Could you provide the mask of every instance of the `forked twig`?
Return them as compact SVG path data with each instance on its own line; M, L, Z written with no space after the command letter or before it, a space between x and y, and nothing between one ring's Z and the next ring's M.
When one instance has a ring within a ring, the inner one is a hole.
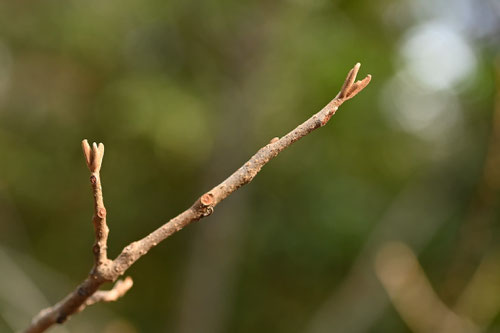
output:
M107 246L108 228L106 222L106 212L103 201L100 174L104 149L103 145L94 143L91 148L86 139L82 142L82 146L86 162L91 174L91 182L95 204L93 221L96 239L93 249L95 259L94 266L89 275L76 289L62 300L53 306L40 312L25 331L27 333L43 332L55 323L62 323L71 315L82 310L86 306L101 301L113 301L124 295L132 287L132 281L129 277L122 283L117 283L113 289L107 292L97 291L103 283L114 281L126 271L131 265L152 248L168 237L191 223L211 214L215 206L240 187L250 182L265 164L290 145L314 130L325 125L335 113L343 102L353 97L369 84L371 78L370 74L361 81L354 82L360 67L359 62L350 71L338 95L320 111L290 132L281 138L273 138L270 143L263 147L242 166L224 181L203 195L189 208L145 237L126 246L114 261L107 258Z

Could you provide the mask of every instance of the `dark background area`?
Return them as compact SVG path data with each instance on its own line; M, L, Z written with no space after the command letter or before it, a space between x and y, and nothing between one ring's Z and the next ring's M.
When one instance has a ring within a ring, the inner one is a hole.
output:
M275 1L181 1L136 0L2 1L0 7L0 332L10 332L24 328L35 313L65 296L85 277L92 265L92 197L80 143L85 138L106 144L102 178L110 231L109 252L114 258L128 242L141 238L191 205L196 198L227 177L273 137L282 136L323 107L337 94L350 67L361 61L360 77L372 74L372 82L363 92L342 106L330 123L287 149L261 171L254 181L217 206L213 215L186 228L151 251L126 273L134 278L134 288L119 302L92 306L52 332L207 332L420 332L407 319L397 300L390 300L383 280L386 257L379 252L394 242L413 250L437 296L453 311L477 324L481 332L500 332L500 290L499 206L500 168L500 103L498 99L500 12L498 1L451 0L425 1L396 0L358 1L299 0ZM387 275L397 278L402 270Z

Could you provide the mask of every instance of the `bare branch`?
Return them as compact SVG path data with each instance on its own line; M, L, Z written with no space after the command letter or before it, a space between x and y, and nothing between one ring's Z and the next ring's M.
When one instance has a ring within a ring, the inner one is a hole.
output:
M64 322L68 316L77 312L88 304L92 304L96 301L109 299L114 300L122 296L133 285L125 284L117 284L112 290L103 292L96 292L100 285L106 282L114 281L126 271L131 265L152 248L168 237L195 221L213 213L214 207L240 187L250 182L262 168L266 164L283 150L298 140L316 129L325 125L335 113L343 102L353 97L369 83L371 77L369 75L363 80L354 82L360 67L359 62L349 73L340 93L320 111L290 132L281 138L273 138L267 145L262 148L241 167L224 181L197 199L192 206L145 237L126 246L114 261L109 260L106 253L108 230L106 223L106 211L104 207L99 173L105 148L102 144L92 144L92 150L86 139L82 143L86 163L91 173L91 180L95 201L95 214L93 219L96 236L94 247L95 263L89 277L74 291L53 307L43 310L33 320L26 333L42 332L54 324Z
M101 181L100 180L100 171L104 154L104 145L100 142L98 146L94 141L92 149L86 139L82 141L82 147L87 165L91 173L90 180L93 192L94 202L94 211L93 222L95 234L95 242L93 247L93 251L95 259L95 265L94 270L105 264L108 262L107 253L107 241L109 230L106 221L107 212L104 206Z
M127 277L123 280L118 280L115 284L111 290L103 291L97 291L85 301L85 303L81 305L77 312L79 312L88 306L92 305L99 302L112 302L117 300L122 297L130 290L133 285L133 281L131 277Z

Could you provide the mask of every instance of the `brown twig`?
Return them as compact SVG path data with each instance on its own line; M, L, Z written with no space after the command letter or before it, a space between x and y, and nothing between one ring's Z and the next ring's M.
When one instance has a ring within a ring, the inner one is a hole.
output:
M93 247L93 251L95 258L95 267L106 264L109 261L107 257L107 240L109 232L109 229L106 222L106 210L104 206L101 182L100 179L100 173L104 152L104 145L100 142L98 146L95 142L91 148L87 140L82 140L82 147L87 165L91 173L90 180L92 187L94 199L94 211L93 222L95 234L95 242Z
M97 291L85 301L85 303L81 305L77 312L79 312L88 306L92 305L99 302L112 302L117 300L126 294L130 289L133 285L133 281L131 277L128 277L123 280L118 280L115 284L111 290L103 291Z
M41 311L33 320L31 324L24 332L28 333L42 332L56 323L62 323L71 315L82 309L87 305L103 300L115 300L124 294L131 286L131 279L125 279L129 282L124 289L122 285L118 285L108 292L96 292L103 283L114 281L120 276L136 261L152 248L171 235L185 227L189 224L213 213L214 207L236 190L251 181L265 164L290 145L314 130L325 125L335 113L341 104L354 96L367 86L371 79L370 75L359 81L354 82L360 67L359 62L350 71L338 95L320 111L280 139L275 138L268 144L262 148L241 167L224 181L203 195L189 208L145 237L126 246L114 261L108 260L106 252L108 229L106 222L106 211L104 207L99 173L104 152L104 146L95 144L91 148L85 139L82 144L87 165L91 173L91 182L95 200L95 213L93 221L96 235L96 241L94 245L95 264L88 278L71 293L54 306Z

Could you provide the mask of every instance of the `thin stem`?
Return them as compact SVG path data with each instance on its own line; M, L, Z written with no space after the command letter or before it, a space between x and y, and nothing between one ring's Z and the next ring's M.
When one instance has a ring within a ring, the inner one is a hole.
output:
M108 260L107 255L107 242L109 231L106 220L106 209L104 205L101 181L100 178L100 171L104 154L104 145L100 142L98 146L95 142L91 148L87 140L82 140L82 147L87 165L91 173L90 180L92 188L94 200L94 215L92 220L93 222L95 234L95 242L93 246L93 251L95 259L94 268L96 270L102 265L106 264Z

